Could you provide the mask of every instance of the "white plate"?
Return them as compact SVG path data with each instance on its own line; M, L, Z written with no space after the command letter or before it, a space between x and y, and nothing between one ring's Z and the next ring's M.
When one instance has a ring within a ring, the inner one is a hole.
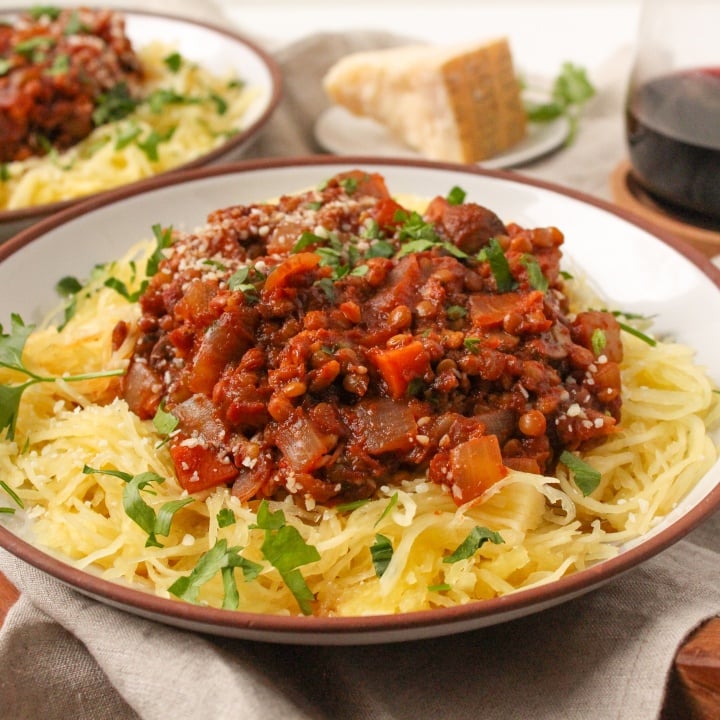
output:
M121 11L125 18L127 34L136 50L158 40L174 45L183 56L218 74L233 73L244 80L248 86L258 90L244 117L242 130L212 151L167 172L224 161L238 160L251 142L267 122L279 103L282 90L281 71L274 59L252 41L232 31L192 19L135 10ZM79 201L69 200L14 210L0 211L0 242L33 223ZM6 11L0 17L11 19L18 11Z
M315 124L314 131L317 142L325 149L337 155L364 154L382 157L398 157L419 160L422 156L396 139L383 125L369 118L356 116L342 106L332 105L321 113ZM566 117L562 116L547 123L529 123L526 137L511 148L493 157L479 162L478 165L487 169L506 169L520 166L545 155L559 148L570 135L570 123Z
M191 229L203 223L208 212L222 206L261 200L313 186L342 170L357 168L383 173L392 191L427 196L447 193L455 184L466 190L468 198L494 209L503 220L534 226L557 225L566 234L565 255L578 269L587 272L612 305L627 311L657 316L656 328L698 349L698 361L706 366L716 382L720 380L720 334L716 328L720 310L720 271L696 251L672 238L660 238L643 226L630 222L612 207L576 193L514 175L488 172L472 167L381 159L328 157L254 162L223 168L205 168L146 182L143 193L129 187L82 203L30 229L0 247L0 322L7 325L11 312L19 312L26 322L35 321L57 302L53 286L64 275L82 276L96 264L118 257L156 223ZM84 593L125 610L176 626L220 635L277 642L319 644L356 644L408 640L444 635L487 626L527 615L585 593L649 558L681 538L720 506L720 465L715 465L678 507L649 534L623 548L619 556L551 583L494 599L450 608L399 615L340 618L282 617L215 609L159 598L74 568L27 543L11 530L12 518L0 519L0 546Z

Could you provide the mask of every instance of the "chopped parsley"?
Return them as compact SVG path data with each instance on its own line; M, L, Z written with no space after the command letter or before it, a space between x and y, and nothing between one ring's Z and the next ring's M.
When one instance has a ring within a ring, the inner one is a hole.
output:
M266 275L258 270L255 266L244 266L235 271L229 278L227 282L228 288L232 291L242 292L248 302L253 303L259 301L259 291L256 283L262 282L266 279Z
M122 369L72 375L64 375L60 377L39 375L25 366L22 360L22 355L25 344L29 336L36 327L32 325L25 325L21 317L17 314L12 314L10 332L5 334L0 324L0 366L16 371L26 376L26 380L19 384L0 384L0 430L7 429L7 440L13 440L20 402L23 394L26 389L34 384L55 382L59 380L66 382L73 382L120 375L124 373Z
M378 533L375 537L375 542L370 548L371 555L373 564L377 577L381 578L386 571L393 557L393 548L390 538Z
M116 477L126 482L123 491L123 507L129 518L148 534L145 547L164 547L157 539L157 535L168 536L174 515L182 508L195 501L195 497L190 497L169 501L163 504L157 514L151 506L147 504L139 493L152 483L161 484L166 481L163 477L153 472L144 472L134 476L123 471L98 469L85 465L83 469L83 474L102 474Z
M564 116L568 119L571 129L565 144L572 142L576 134L579 116L584 104L595 95L595 89L588 77L585 69L570 62L565 62L553 83L550 99L546 102L538 103L529 101L525 101L525 109L527 117L531 122L542 123L550 122Z
M294 596L303 614L308 615L312 613L311 604L316 598L307 585L299 569L303 565L320 560L320 554L314 546L307 544L295 527L286 524L286 520L282 509L272 512L267 501L263 500L258 507L257 522L253 527L264 531L265 535L261 548L262 555L279 571L281 577Z
M465 200L466 196L466 192L461 188L455 185L449 192L447 196L447 200L449 204L454 205L461 205Z
M178 52L173 52L165 57L163 61L167 68L173 73L177 73L180 69L182 65L183 61L182 55Z
M8 495L18 508L22 509L24 508L24 504L22 500L12 488L4 481L0 480L0 488ZM16 508L12 507L4 507L0 507L0 513L9 514L15 514Z
M448 556L443 559L443 563L452 564L471 557L488 541L494 544L504 544L504 540L498 532L490 530L486 527L482 526L475 526L470 532L463 542Z
M158 407L158 408L153 418L153 425L158 433L163 436L167 437L177 428L179 421L177 417L171 413L166 411L163 402Z
M130 93L126 83L120 82L115 85L105 93L101 94L98 99L97 104L92 116L93 122L97 126L110 122L123 119L135 110L139 102L133 98Z
M528 275L528 280L532 288L539 291L544 292L548 291L549 284L547 279L543 273L535 256L528 254L524 254L521 259L521 264L526 268Z
M31 7L28 11L29 16L34 20L38 20L44 17L46 17L51 20L56 20L59 16L61 12L61 8L55 6L43 5L37 5Z
M192 603L198 603L199 589L219 572L222 574L224 594L222 608L236 610L239 605L239 597L234 572L234 568L241 568L245 582L254 580L262 570L262 566L240 556L241 547L228 547L226 539L222 538L217 540L214 546L202 555L189 575L180 577L168 588L169 592L177 597Z
M398 501L398 493L396 492L391 496L390 500L375 524L375 527L385 518L387 517L396 505Z
M514 279L511 273L508 261L501 246L496 238L491 238L486 246L482 248L477 255L477 259L481 262L488 262L499 292L509 292L514 287Z
M169 141L172 137L176 128L173 126L164 132L160 133L153 128L142 141L136 140L137 147L140 148L151 162L157 162L159 159L159 152L158 148L160 144Z
M599 356L601 354L607 343L606 333L601 328L596 328L593 332L591 336L591 344L593 352L595 356Z
M235 514L232 509L228 508L223 508L217 513L216 518L219 528L223 528L228 527L234 525L237 521Z
M598 486L601 479L601 473L585 462L577 456L568 451L563 451L559 458L559 462L565 465L572 474L576 485L580 490L584 496L589 496Z

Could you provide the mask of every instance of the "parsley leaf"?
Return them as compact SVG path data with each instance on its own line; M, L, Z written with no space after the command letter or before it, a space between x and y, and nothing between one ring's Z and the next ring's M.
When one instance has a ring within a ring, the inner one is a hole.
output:
M66 54L63 53L56 55L50 68L46 72L51 75L61 75L67 73L70 68L70 57Z
M398 493L396 492L391 496L390 500L375 524L375 528L385 517L387 517L396 505L398 501Z
M321 556L315 547L307 544L295 527L287 525L283 511L272 512L266 500L262 500L257 512L257 524L253 526L266 532L261 548L262 554L279 572L283 580L294 596L303 614L308 615L312 613L311 603L314 599L314 595L308 587L299 569L300 566L319 560Z
M96 126L122 119L134 111L139 102L131 96L126 83L120 82L98 97L97 104L92 116L93 121Z
M377 577L381 578L386 571L392 559L394 550L390 539L383 535L378 533L375 537L375 542L370 548L373 564Z
M575 483L585 497L589 495L598 487L601 478L601 473L575 455L567 451L563 451L558 460L567 467L571 472L574 478Z
M136 142L137 147L141 149L145 154L149 161L154 162L158 162L159 158L159 145L170 140L175 132L176 127L172 127L160 134L156 129L151 130L148 134L142 141L138 140Z
M167 68L173 73L177 73L180 69L182 65L183 60L182 55L178 52L173 52L165 57L163 61Z
M504 541L499 532L489 530L486 526L475 526L462 543L448 556L443 559L444 563L451 564L472 557L488 540L494 544L504 544Z
M464 201L466 197L466 192L461 188L455 185L449 192L447 196L447 200L449 204L454 205L461 205Z
M545 277L535 256L528 254L522 256L520 263L526 268L528 275L528 280L531 286L531 287L544 293L548 290L549 284L547 278Z
M138 138L142 131L139 125L134 122L129 122L123 127L118 129L114 149L119 151L130 145L137 138Z
M55 45L55 39L45 36L34 36L18 43L13 47L13 51L18 54L22 55L34 61L39 60L42 53Z
M261 282L266 279L266 275L253 266L244 266L235 271L227 280L228 289L243 293L247 301L252 304L259 299L259 291L254 282Z
M75 35L88 32L89 28L81 21L77 10L73 10L63 32L65 36Z
M489 265L497 286L498 292L508 292L514 287L514 279L511 273L508 261L497 239L492 237L488 244L478 253L477 258L481 262L486 261Z
M147 504L139 492L153 482L160 484L165 482L164 478L153 472L144 472L134 476L126 472L115 470L101 470L85 465L83 469L83 474L103 474L117 477L126 483L122 493L124 509L129 518L148 534L145 547L164 547L157 539L157 535L169 536L171 522L176 512L196 500L192 497L169 501L163 504L157 514L153 508Z
M596 328L593 332L591 338L591 344L593 352L595 356L599 356L602 352L606 345L607 341L606 335L604 331L600 328Z
M584 104L595 95L595 89L588 77L585 69L569 62L565 62L553 83L550 100L542 103L525 102L525 109L528 119L533 122L542 123L552 121L564 115L569 120L571 130L565 144L571 143L576 134L579 115Z
M231 526L235 524L237 520L235 514L232 509L228 508L223 508L217 513L216 518L218 525L218 527L223 528Z
M226 539L218 539L213 547L202 555L189 575L180 577L168 588L169 592L182 599L192 603L197 603L200 588L214 577L218 571L222 573L224 592L223 609L237 609L239 601L233 570L237 567L242 569L245 581L250 581L256 578L262 569L260 565L244 558L239 555L240 547L228 547Z
M110 370L58 377L38 375L25 366L22 360L22 353L27 339L34 329L34 325L25 325L21 317L16 314L11 314L11 332L5 335L0 324L0 366L23 373L28 378L24 383L0 385L0 430L7 429L7 440L13 440L20 401L24 390L31 385L42 382L55 382L60 379L66 382L70 382L115 376L123 374L124 369Z
M164 409L164 403L161 403L158 408L153 418L153 424L155 428L160 435L167 436L177 428L179 421L177 417Z
M163 250L171 247L173 242L172 231L172 225L164 228L159 224L154 224L151 228L156 241L156 247L153 253L146 263L146 275L150 277L154 276L158 271L160 262L164 259L164 255Z
M61 8L54 6L38 5L36 6L32 6L28 11L29 16L34 20L38 20L45 16L52 20L56 20L59 16L61 12Z

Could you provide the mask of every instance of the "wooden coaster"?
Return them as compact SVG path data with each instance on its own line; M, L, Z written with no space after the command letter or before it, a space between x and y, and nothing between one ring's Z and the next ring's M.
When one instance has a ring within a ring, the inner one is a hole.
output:
M619 206L631 211L662 229L675 235L687 241L710 257L720 254L720 222L716 228L692 225L680 216L676 215L656 202L634 179L631 174L629 161L625 160L619 164L611 176L611 188L614 200Z

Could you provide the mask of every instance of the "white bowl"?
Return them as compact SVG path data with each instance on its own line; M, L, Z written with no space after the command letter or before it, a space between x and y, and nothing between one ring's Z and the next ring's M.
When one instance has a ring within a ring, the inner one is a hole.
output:
M318 157L247 162L225 167L204 168L148 181L140 188L126 187L81 203L31 228L0 247L0 322L7 325L11 312L20 313L26 323L35 321L58 302L52 287L64 275L82 276L96 264L118 257L133 243L146 236L154 223L190 230L204 223L206 215L215 208L261 200L311 187L341 171L356 168L384 174L392 191L430 197L460 185L470 199L493 209L501 218L528 226L557 225L565 234L564 254L580 271L585 270L612 306L656 317L656 328L697 349L697 358L717 383L720 379L720 334L709 331L708 323L720 316L720 271L697 251L672 237L659 236L615 207L572 191L500 171L486 171L474 167L395 159ZM160 598L74 568L15 535L6 521L0 521L0 546L83 593L116 607L172 625L232 637L290 643L337 644L388 642L438 636L484 627L533 613L590 591L662 551L688 533L720 507L720 464L716 464L687 496L650 533L621 548L620 555L550 583L497 598L456 607L398 615L335 618L274 616L209 608Z
M252 87L259 91L253 99L243 120L243 128L212 151L167 171L163 175L180 170L212 164L217 162L238 160L268 121L279 103L282 93L282 78L280 68L272 57L252 41L235 32L197 20L152 12L118 10L126 18L126 31L136 50L159 40L175 46L182 56L217 74L234 73ZM41 219L85 199L80 198L11 210L0 211L0 242ZM2 12L2 17L9 18L21 11L17 9Z

